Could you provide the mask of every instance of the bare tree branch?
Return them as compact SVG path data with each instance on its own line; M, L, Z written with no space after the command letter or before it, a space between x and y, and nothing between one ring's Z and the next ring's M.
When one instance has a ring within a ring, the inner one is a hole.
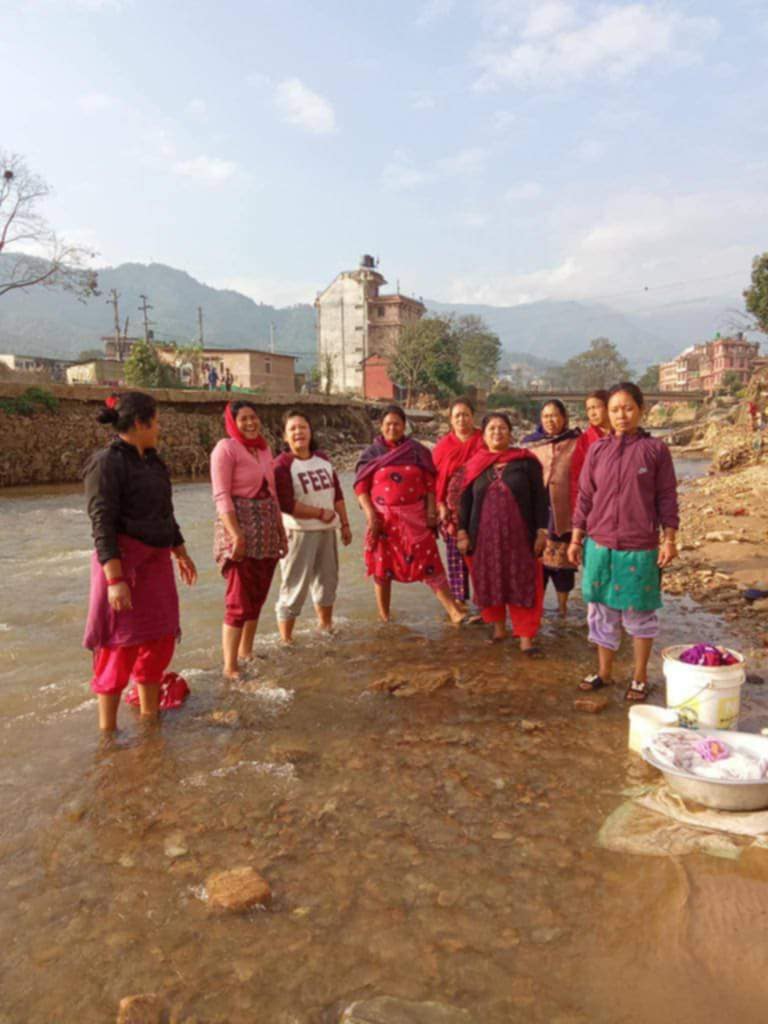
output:
M14 290L26 290L33 287L58 288L71 292L82 301L98 293L97 273L86 265L96 255L83 247L66 242L59 238L42 215L37 212L37 205L50 195L50 188L44 180L29 169L21 156L0 152L0 253L6 257L0 265L0 296ZM33 248L34 254L19 252L19 246Z

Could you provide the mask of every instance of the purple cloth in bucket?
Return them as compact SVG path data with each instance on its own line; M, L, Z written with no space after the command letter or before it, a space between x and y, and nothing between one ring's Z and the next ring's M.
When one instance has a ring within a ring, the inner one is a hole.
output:
M735 664L739 661L734 655L723 647L702 643L689 648L680 655L678 660L688 664L712 667L720 667Z

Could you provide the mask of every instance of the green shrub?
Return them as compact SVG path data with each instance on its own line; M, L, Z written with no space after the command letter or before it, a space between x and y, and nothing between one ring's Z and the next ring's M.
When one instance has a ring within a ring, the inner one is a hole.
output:
M19 396L0 399L0 409L9 414L30 417L41 411L54 413L58 411L59 401L53 394L38 387L30 387Z

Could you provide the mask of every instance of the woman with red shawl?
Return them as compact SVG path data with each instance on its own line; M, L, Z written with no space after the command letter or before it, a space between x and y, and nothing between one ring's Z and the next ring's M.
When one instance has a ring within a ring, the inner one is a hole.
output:
M544 586L540 558L547 543L548 499L540 463L531 452L511 445L512 425L507 414L497 412L486 415L482 425L484 447L467 463L460 506L457 545L460 552L471 557L471 574L475 597L482 610L483 621L493 624L492 642L500 642L506 638L506 615L508 611L515 634L519 637L521 650L528 655L536 653L533 642L541 624Z
M438 442L433 451L433 459L437 470L436 497L441 533L446 545L446 557L450 590L455 600L465 608L470 596L468 567L456 544L456 535L459 507L466 463L482 446L482 432L474 427L474 408L467 398L458 398L451 404L449 414L451 431Z
M589 426L577 440L573 453L571 463L571 478L570 487L572 510L575 510L579 489L579 480L589 447L609 433L610 427L607 408L608 394L606 390L598 389L588 395L585 404L585 409Z
M219 441L211 453L211 480L217 515L215 526L214 557L227 583L222 638L225 677L237 678L239 674L239 659L246 660L251 657L254 639L261 609L268 594L277 562L287 551L287 543L277 498L271 452L261 432L261 422L256 405L249 401L235 401L227 405L225 412L225 427L228 437Z
M382 621L389 622L392 581L407 582L423 581L429 585L455 626L464 622L464 614L451 595L435 538L437 519L435 504L436 472L430 451L414 439L405 437L406 414L399 406L391 405L383 411L380 437L364 451L356 467L354 488L368 525L365 544L365 561L368 575L374 578L378 614Z

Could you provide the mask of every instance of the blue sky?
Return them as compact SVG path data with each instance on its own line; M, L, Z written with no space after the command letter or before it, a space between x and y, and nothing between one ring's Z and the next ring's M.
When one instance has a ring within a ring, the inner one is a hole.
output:
M210 284L237 288L267 303L309 301L340 269L353 267L362 252L374 253L393 287L438 300L511 304L545 298L599 298L632 308L682 295L737 295L748 280L750 259L768 246L768 4L751 0L646 3L503 0L416 0L390 3L164 0L0 0L1 148L22 155L56 190L45 211L60 232L98 250L100 264L155 260L179 267Z

